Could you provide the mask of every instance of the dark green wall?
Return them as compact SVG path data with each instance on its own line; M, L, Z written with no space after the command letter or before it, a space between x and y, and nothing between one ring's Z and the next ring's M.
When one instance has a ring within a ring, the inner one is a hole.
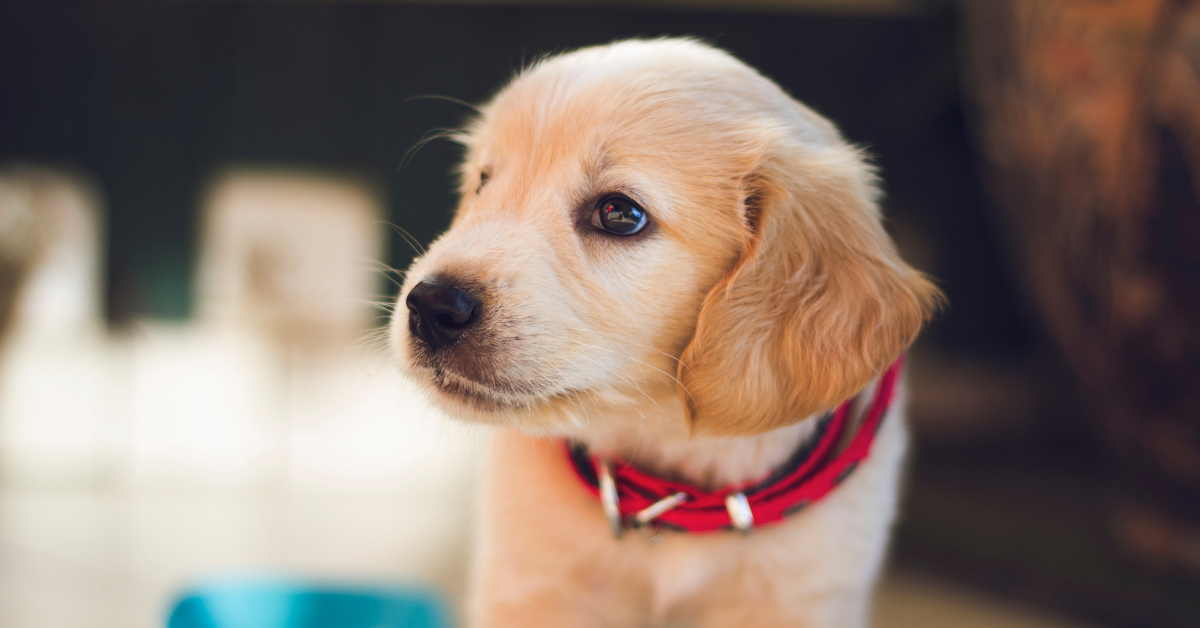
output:
M485 99L522 65L540 54L632 36L695 35L728 49L840 124L849 137L873 149L886 178L889 217L903 231L921 236L922 264L942 280L953 307L931 332L935 341L956 346L1014 347L1027 341L992 237L961 115L954 17L836 17L795 14L746 14L660 10L434 6L343 2L93 2L76 5L46 0L0 7L0 159L46 160L80 166L97 176L110 210L109 312L116 322L137 314L182 317L189 313L198 198L206 182L229 163L287 164L328 169L363 177L383 190L392 220L426 243L448 224L455 148L442 140L429 143L400 169L402 157L428 130L459 125L469 110L448 101L412 98L432 93L474 102ZM412 252L397 235L392 242L392 266L405 267Z

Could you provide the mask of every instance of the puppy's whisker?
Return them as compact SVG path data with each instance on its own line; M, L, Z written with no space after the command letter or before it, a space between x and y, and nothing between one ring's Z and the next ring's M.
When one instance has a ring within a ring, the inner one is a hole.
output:
M358 259L357 262L361 263L367 268L373 270L380 270L392 273L402 276L406 275L406 271L399 270L380 260L364 257ZM394 224L383 221L377 221L373 224L387 226L394 229L398 228Z
M578 321L583 327L573 331L585 331L598 334L604 336L615 344L624 348L623 344L628 344L657 353L677 363L680 363L680 359L668 353L653 347L629 340L618 341L610 335L598 329L592 327L583 321Z
M582 399L578 390L568 389L568 391L574 398L573 405L579 409L583 416L584 422L583 426L590 426L592 422L586 407L586 403ZM564 382L567 380L566 376L559 367L546 358L537 358L556 370ZM574 423L579 424L577 418Z
M559 375L564 384L568 379L566 376L558 366L549 360L543 357L536 357L534 358L546 364L555 370Z
M390 278L393 276L402 280L407 277L407 271L398 270L381 262L373 262L367 265L367 270L374 272L379 272Z
M579 390L568 390L570 397L564 396L564 398L570 399L573 406L577 408L578 412L572 415L572 423L586 427L591 425L591 420L586 408L585 404L580 396ZM580 419L580 414L584 420L581 424ZM552 367L558 370L557 367L551 364Z
M401 235L410 246L417 254L422 256L427 254L426 250L420 243L418 239L406 230L396 224L386 221L380 221L380 224L391 227L394 230Z
M591 427L591 420L584 403L578 391L572 391L572 394L575 399L574 404L581 410L584 419L583 426L586 427ZM576 419L575 423L579 423L578 419Z
M592 329L592 332L602 335L620 348L628 358L636 362L639 362L639 370L642 375L642 380L646 381L645 373L641 368L640 361L636 359L628 349L609 335L597 330ZM585 328L590 327L581 321L581 323ZM577 328L573 331L579 331ZM571 339L579 342L577 339Z
M470 109L477 114L483 115L483 111L474 105L462 100L448 96L436 94L422 94L409 97L403 102L410 102L416 100L439 100L452 103L457 104Z
M395 299L377 300L367 299L365 300L359 300L360 305L361 304L367 305L373 308L382 309L390 313L394 313L398 307Z
M386 347L374 346L387 338L388 331L386 327L371 330L365 333L359 338L347 344L346 349L354 349L366 346L373 346L376 351L388 352Z
M462 129L443 129L434 129L425 134L422 138L409 149L402 158L398 169L403 169L419 151L423 147L434 140L453 137L463 133Z
M369 271L378 272L399 289L404 288L402 283L391 276L396 274L402 281L406 275L405 271L400 271L378 261L368 261L367 268Z
M662 409L656 400L647 393L631 379L620 373L612 373L627 383L637 391L643 395L661 411ZM574 351L575 355L591 361L601 368L603 372L607 370L602 363L581 352ZM603 347L599 347L571 339L574 341L587 346L604 349ZM645 419L644 414L641 418Z
M665 371L643 361L633 357L626 351L624 354L635 363L655 370L669 378L685 391L690 398L691 394L687 389L686 386L673 375ZM614 349L584 342L577 339L568 337L567 339L581 345L611 352L615 354L622 354Z

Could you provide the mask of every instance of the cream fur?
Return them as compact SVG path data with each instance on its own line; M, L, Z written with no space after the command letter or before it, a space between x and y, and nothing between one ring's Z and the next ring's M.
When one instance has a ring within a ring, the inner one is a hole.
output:
M784 461L812 431L812 416L859 392L909 345L938 303L937 289L901 261L880 223L874 174L859 153L831 125L735 58L693 40L659 39L584 49L535 63L498 94L460 137L467 149L462 169L461 202L453 224L410 269L399 303L421 279L440 274L477 287L483 295L481 322L433 357L421 351L402 315L393 318L393 342L403 366L444 408L460 418L499 426L484 485L471 613L472 626L649 626L672 620L703 626L863 626L893 515L905 438L900 402L890 411L869 459L829 497L780 524L761 527L747 537L729 533L668 535L656 546L635 534L613 540L596 501L580 486L554 437L572 436L600 453L712 488L759 478ZM637 201L652 218L644 234L622 238L598 232L586 221L599 199L620 192Z

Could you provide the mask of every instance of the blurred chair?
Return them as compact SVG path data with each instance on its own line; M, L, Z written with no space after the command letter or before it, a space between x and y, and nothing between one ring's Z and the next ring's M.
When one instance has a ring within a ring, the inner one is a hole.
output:
M23 334L56 335L85 331L93 333L103 326L101 319L103 282L101 245L103 234L103 220L99 194L84 176L50 168L21 165L0 166L0 260L4 274L0 286L4 306L0 313L0 325L20 326Z
M45 241L43 220L44 212L37 211L34 207L35 200L29 184L21 174L10 170L0 176L0 340L5 335L11 324L21 290L30 271L42 254Z
M382 492L462 508L463 499L439 497L470 485L469 452L475 440L461 428L442 440L446 427L397 373L379 339L376 302L382 298L383 230L381 201L366 186L333 176L276 170L233 170L216 179L203 204L196 321L185 325L144 322L132 347L133 483L159 493L198 489L241 493L271 490Z
M99 195L85 177L55 169L14 164L0 169L0 330L3 353L0 363L0 467L5 485L90 485L109 473L119 438L113 380L116 375L107 365L112 356L101 315L103 218Z
M1159 0L1071 1L1007 0L964 4L971 66L970 88L976 107L978 132L1002 225L1030 302L1081 386L1080 400L1093 419L1094 432L1116 453L1124 493L1110 514L1112 533L1130 558L1156 569L1200 572L1200 149L1200 4Z
M352 342L372 325L372 301L380 297L380 262L383 251L381 203L365 186L336 178L305 173L234 171L216 180L204 208L197 299L200 317L208 321L252 325L289 343L336 345Z
M185 325L142 325L147 334L135 344L132 416L134 427L134 481L139 487L173 491L188 487L240 492L286 487L293 460L290 443L297 428L296 415L312 414L306 395L328 396L332 391L319 380L296 385L308 369L316 368L338 381L339 366L354 366L363 361L361 354L348 350L372 329L372 302L380 297L379 261L382 255L381 202L367 187L349 180L312 173L276 170L231 170L214 181L202 205L195 323ZM335 400L323 409L343 409L349 404Z

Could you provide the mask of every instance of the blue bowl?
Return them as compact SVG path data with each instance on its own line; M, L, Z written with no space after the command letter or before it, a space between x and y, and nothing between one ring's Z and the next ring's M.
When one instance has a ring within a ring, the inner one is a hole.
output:
M440 597L427 591L408 588L334 586L309 584L292 581L263 579L259 580L229 580L210 583L186 592L172 609L167 624L168 628L450 628L449 613Z

